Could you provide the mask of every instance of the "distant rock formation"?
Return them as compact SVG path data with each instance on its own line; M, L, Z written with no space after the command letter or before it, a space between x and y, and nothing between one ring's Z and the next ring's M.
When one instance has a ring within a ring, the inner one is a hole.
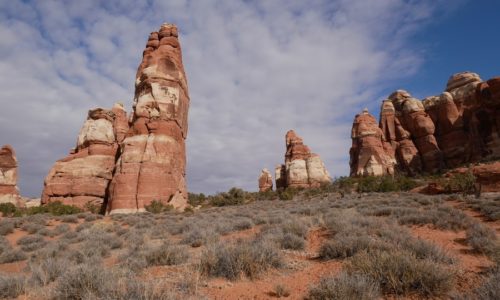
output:
M351 135L352 141L352 146L350 152L350 157L351 175L356 176L370 176L393 175L396 162L394 154L395 152L390 144L383 139L384 135L382 129L378 127L375 117L368 113L367 108L360 114L356 115L354 121ZM393 131L388 125L385 129L391 134Z
M449 79L445 90L442 94L425 98L421 101L414 98L406 91L402 90L395 91L382 104L379 127L382 131L382 144L387 156L394 154L396 161L395 170L411 175L424 172L430 174L438 172L444 169L452 169L467 163L472 163L484 160L494 160L500 158L500 77L496 77L487 81L482 81L478 74L470 72L463 72L452 75ZM366 154L364 161L359 158L359 143L354 140L354 133L358 131L359 123L357 116L353 125L353 146L351 150L351 176L366 175L377 175L390 174L390 172L370 172L365 170ZM380 145L371 148L367 152L376 156L381 156ZM391 145L389 149L384 143Z
M273 179L271 173L265 167L261 172L261 173L258 180L259 190L259 192L264 192L272 190L273 186Z
M12 203L19 206L22 202L17 185L17 161L13 147L9 145L4 145L0 150L0 203Z
M183 67L177 27L173 25L164 23L158 32L151 33L147 42L142 61L137 71L132 115L128 119L122 105L115 105L111 111L99 108L89 111L88 117L80 132L75 150L67 157L57 162L46 177L44 190L42 196L42 204L57 201L82 207L89 203L101 206L108 213L131 213L145 211L145 207L155 200L183 210L187 205L187 193L185 175L186 164L185 143L188 128L187 124L189 103L187 83Z
M289 187L302 188L318 187L322 184L329 183L331 182L331 178L322 161L318 155L311 152L309 148L304 144L302 139L293 130L289 130L286 135L286 144L285 165L278 165L275 170L276 184L277 189Z
M130 129L122 145L121 154L117 162L113 180L110 187L110 196L108 208L108 213L127 213L141 211L154 200L182 209L187 206L187 192L185 176L186 162L185 140L187 136L189 99L186 77L183 66L177 27L171 24L163 24L158 32L151 33L145 48L142 61L137 71L135 87L135 95Z
M113 109L109 110L100 108L89 110L87 119L83 125L78 136L76 147L68 156L56 162L45 178L44 187L41 200L42 204L58 201L68 205L73 205L83 208L87 205L94 205L102 208L106 202L108 186L113 176L116 155L120 144L123 140L128 124L125 112L121 104L115 104Z

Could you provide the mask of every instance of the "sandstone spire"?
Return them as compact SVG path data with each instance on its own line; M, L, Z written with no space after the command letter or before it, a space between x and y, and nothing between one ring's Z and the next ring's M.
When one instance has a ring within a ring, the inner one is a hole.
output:
M186 77L184 71L177 27L172 24L164 23L159 31L151 33L147 42L142 61L138 68L135 85L135 94L130 128L121 146L121 154L116 164L114 175L110 188L108 213L125 213L143 211L148 204L155 200L182 209L187 205L187 194L185 178L186 161L185 150L185 143L188 127L187 122L189 103L189 98Z
M284 170L285 178L284 182L286 187L298 187L303 188L318 187L322 184L331 182L331 178L322 161L318 155L311 152L308 146L304 145L302 138L297 135L292 129L286 133L286 149ZM281 177L282 171L280 168L280 178L276 177L281 181L276 187L283 185L282 176Z
M4 145L0 150L0 203L12 203L18 205L20 204L21 199L17 185L17 161L14 149L9 145Z
M272 176L268 169L264 168L262 170L258 180L259 190L261 192L265 192L271 190L272 190L273 185L273 181Z

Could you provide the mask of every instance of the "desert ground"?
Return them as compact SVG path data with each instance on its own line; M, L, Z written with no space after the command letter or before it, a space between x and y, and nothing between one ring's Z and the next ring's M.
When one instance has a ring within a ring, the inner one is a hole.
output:
M430 196L403 192L377 193L341 193L329 190L311 190L294 193L288 200L256 200L245 204L202 207L182 213L170 211L154 213L103 216L89 212L57 216L46 214L37 214L18 217L2 217L0 221L0 297L25 299L352 299L498 299L500 248L498 236L500 229L500 193L488 193L477 197L459 194Z

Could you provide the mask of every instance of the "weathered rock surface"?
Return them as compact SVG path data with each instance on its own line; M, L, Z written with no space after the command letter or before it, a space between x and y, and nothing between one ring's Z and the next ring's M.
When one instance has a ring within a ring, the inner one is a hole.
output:
M45 179L41 201L42 205L54 201L59 201L65 204L77 206L83 208L88 204L95 205L104 209L106 202L108 186L113 176L116 154L123 137L124 128L128 128L126 113L120 104L115 104L114 108L110 110L100 108L89 110L87 119L83 125L78 136L76 147L68 156L56 162Z
M331 178L322 161L318 155L310 152L309 147L304 144L302 138L297 135L292 129L286 133L286 142L285 165L278 165L275 170L276 182L276 187L279 188L293 187L298 188L305 188L318 187L322 184L329 183L331 182Z
M22 198L20 197L19 190L17 186L17 161L13 147L9 145L4 145L0 150L0 203L12 203L16 205L20 205Z
M259 190L260 192L264 192L272 190L273 186L273 181L271 173L265 167L261 172L261 173L258 180Z
M379 128L382 130L382 148L387 149L384 143L389 143L395 154L396 162L396 170L412 175L423 172L430 173L435 173L444 169L452 169L467 163L473 163L485 160L494 160L500 158L500 76L483 82L478 74L470 72L463 72L452 75L449 79L444 92L440 95L427 97L421 101L414 98L407 92L403 90L398 90L391 94L382 104ZM363 170L366 161L352 156L359 153L358 145L353 143L351 152L351 175L373 174L377 172L356 171ZM356 121L353 127L353 135L359 125ZM385 152L391 154L389 150Z
M394 167L396 163L394 155L395 151L391 145L385 141L382 129L378 127L375 117L368 113L367 108L360 114L356 115L354 120L351 134L352 142L352 146L350 152L350 156L351 176L375 176L390 175L394 174ZM394 142L396 142L394 123L389 123L388 119L389 115L385 115L384 125L390 125L382 128L394 135Z
M187 205L187 194L185 178L186 159L185 154L185 143L188 127L187 121L189 104L189 98L186 78L183 66L177 27L171 24L163 24L158 32L151 33L143 53L143 59L138 68L135 85L135 95L130 127L121 145L121 154L117 161L113 179L110 186L108 213L126 213L142 211L154 200L182 209Z

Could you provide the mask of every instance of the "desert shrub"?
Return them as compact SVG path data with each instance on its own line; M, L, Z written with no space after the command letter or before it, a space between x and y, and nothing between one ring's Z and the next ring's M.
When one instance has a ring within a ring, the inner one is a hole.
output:
M199 267L203 275L216 276L224 277L230 280L234 280L238 278L243 274L250 278L254 278L264 271L270 268L280 268L283 264L283 259L281 253L276 248L274 244L264 240L257 240L253 241L240 241L236 243L228 244L216 244L208 245L202 254Z
M295 196L297 196L300 190L293 188L290 187L283 190L279 190L278 193L278 198L281 200L293 200Z
M25 289L25 277L21 276L0 273L0 298L6 298L11 299L16 298L20 295L24 293Z
M480 299L491 300L500 299L500 269L498 265L489 278L482 283L478 288L473 291L473 295L472 299Z
M36 233L42 229L44 228L44 226L40 224L36 223L24 223L21 227L22 230L26 231L30 234L32 234Z
M9 247L10 248L4 249L0 255L0 264L13 262L20 261L27 259L27 258L26 254L22 251L15 249L13 249Z
M434 244L421 239L409 238L402 243L402 248L414 254L417 259L428 259L439 263L452 264L456 261L451 257L444 251L438 246Z
M361 236L341 235L337 235L334 240L329 240L324 243L320 248L319 253L319 257L325 260L341 258L346 258L350 257L363 250L370 250L373 244L370 238L365 235Z
M224 206L237 205L245 203L247 194L248 193L239 188L233 187L228 192L218 193L216 195L208 197L209 201L209 203L213 206L221 207Z
M254 224L253 223L251 219L247 218L242 218L237 220L236 220L233 225L233 229L237 231L248 229L252 228Z
M57 216L73 214L77 214L83 211L79 208L75 206L62 204L61 202L57 201L36 207L32 207L26 210L27 215L42 214L48 213Z
M61 222L68 223L78 223L78 217L75 215L65 215L60 218Z
M14 222L11 221L11 220L3 219L5 220L0 220L0 235L4 236L9 234L13 232L14 228Z
M464 195L469 194L475 194L475 188L476 178L470 170L464 173L455 174L447 181L444 187L446 192L450 193L455 192L462 192Z
M173 210L173 206L171 205L165 204L160 201L156 200L153 200L150 204L145 206L146 211L156 214Z
M60 235L68 232L72 230L68 224L59 224L61 225L57 225L53 230L53 231L54 236Z
M101 212L102 205L99 205L91 201L88 201L84 206L84 210L89 212L93 214L97 214Z
M12 203L0 203L0 213L2 213L2 216L7 217L15 216L13 215L18 211L17 207Z
M71 264L66 258L62 257L48 257L39 261L30 261L28 266L31 273L31 282L40 285L44 286L56 280L60 276L64 273L64 272Z
M181 241L182 244L188 244L192 247L199 247L206 244L210 242L214 242L218 241L219 237L219 235L214 231L210 229L197 229L191 230Z
M489 254L495 251L500 251L500 249L498 246L498 240L494 231L488 227L479 223L473 223L466 231L466 240L469 245L473 248L473 250L479 253Z
M205 204L206 200L207 202L207 197L202 193L198 194L194 193L188 193L188 202L191 206L196 207Z
M188 250L180 246L172 245L165 243L161 245L162 246L147 249L143 254L148 265L150 266L173 265L177 265L186 262L189 257Z
M275 285L273 291L273 295L278 298L291 296L290 295L290 289L284 285L280 284L276 284L278 285Z
M93 214L86 214L84 218L85 222L91 222L97 220L99 217L99 215Z
M337 277L323 277L320 282L309 290L307 298L311 300L325 300L329 299L336 300L334 299L343 300L371 300L380 299L379 284L370 277L356 274L352 275L343 272Z
M284 233L279 237L278 242L281 248L284 249L299 250L303 250L305 247L305 241L303 238L291 233Z
M82 223L77 226L76 226L75 230L76 232L80 232L84 230L92 227L94 225L91 223Z
M454 277L453 273L449 270L436 263L426 259L417 259L411 252L396 250L394 251L386 251L362 252L352 257L347 266L347 272L354 274L360 274L371 278L380 284L383 291L387 293L392 293L400 295L406 295L412 293L417 293L423 296L439 296L449 291L453 284Z
M101 299L105 298L112 292L110 289L110 281L116 280L115 276L109 271L97 265L92 265L83 264L71 267L57 280L57 283L53 289L57 299Z
M30 252L44 247L47 243L41 235L30 235L22 237L18 240L17 241L17 245L19 245L23 251Z
M309 228L304 222L299 219L290 219L290 220L283 222L280 226L280 227L284 233L290 233L298 236L304 238L306 237L309 230Z
M369 176L357 178L358 185L357 188L358 192L384 192L403 191L407 191L417 186L419 184L412 179L408 177L402 176L394 176L396 177L388 176Z

